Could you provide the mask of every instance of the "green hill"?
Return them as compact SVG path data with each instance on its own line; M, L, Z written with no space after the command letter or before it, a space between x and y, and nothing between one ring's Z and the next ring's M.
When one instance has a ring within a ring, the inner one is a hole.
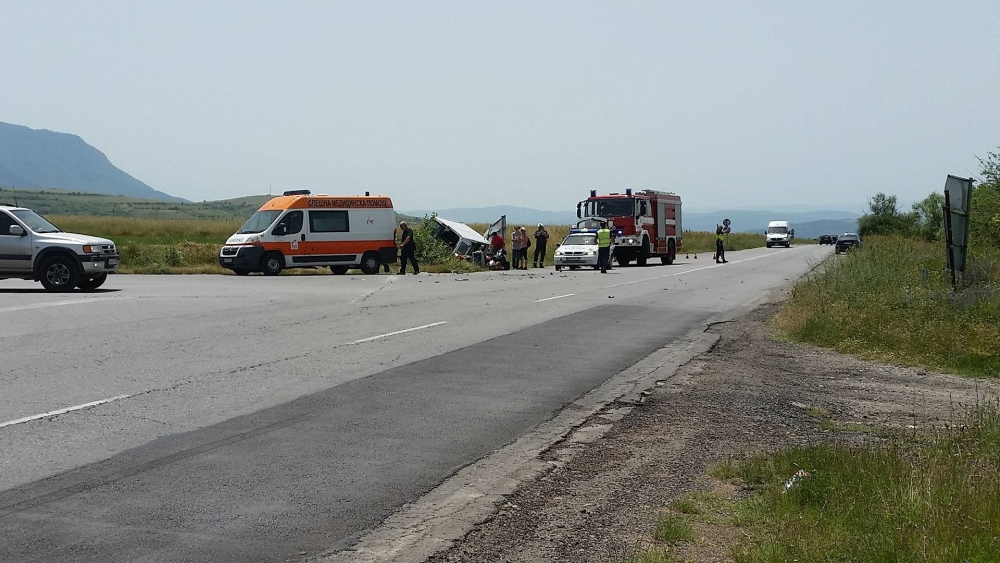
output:
M18 205L30 208L43 215L98 217L117 217L189 220L244 221L273 196L269 195L256 195L224 200L197 202L178 202L56 190L15 190L8 188L0 188L0 203ZM397 218L415 224L419 222L419 218L397 214Z
M28 207L43 215L107 216L141 218L221 220L245 220L272 196L265 195L242 197L237 199L191 203L56 190L15 190L0 187L0 202Z
M37 130L22 126L0 122L0 185L30 189L53 188L104 194L113 194L170 201L185 201L156 190L113 165L105 154L76 135L45 130Z

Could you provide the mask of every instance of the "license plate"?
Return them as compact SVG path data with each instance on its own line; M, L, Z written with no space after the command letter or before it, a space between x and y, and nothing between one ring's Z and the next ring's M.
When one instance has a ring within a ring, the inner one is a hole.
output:
M108 259L107 262L107 267L116 266L119 264L119 259Z
M223 261L225 263L232 263L233 261L233 259L231 258L224 258Z

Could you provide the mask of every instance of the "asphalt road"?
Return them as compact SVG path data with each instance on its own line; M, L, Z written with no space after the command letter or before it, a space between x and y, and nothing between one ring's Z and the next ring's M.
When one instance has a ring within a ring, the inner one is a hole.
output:
M822 246L730 252L730 264L716 265L706 255L671 266L617 268L606 275L591 271L399 276L282 276L277 278L114 276L101 293L46 294L34 283L0 280L0 518L0 562L280 561L347 546L403 504L414 500L460 468L515 440L612 375L696 327L737 311L805 272L830 252Z

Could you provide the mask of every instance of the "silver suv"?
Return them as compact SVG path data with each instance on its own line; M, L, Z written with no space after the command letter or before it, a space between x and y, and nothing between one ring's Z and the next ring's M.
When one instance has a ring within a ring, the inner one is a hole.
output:
M13 278L40 281L47 290L58 292L71 291L78 287L85 290L92 290L99 287L106 281L108 274L117 271L120 260L115 244L111 240L83 235L62 232L48 221L29 209L4 204L0 204L0 279Z

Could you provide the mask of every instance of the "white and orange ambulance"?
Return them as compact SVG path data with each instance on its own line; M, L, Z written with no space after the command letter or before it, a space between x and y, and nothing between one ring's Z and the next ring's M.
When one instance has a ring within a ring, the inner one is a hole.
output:
M370 275L377 273L382 264L396 262L397 250L394 238L395 212L390 198L379 196L340 196L314 195L307 190L285 192L267 202L228 240L220 252L219 263L239 275L262 271L265 275L278 275L283 269L302 267L328 267L336 274L343 274L355 267Z

